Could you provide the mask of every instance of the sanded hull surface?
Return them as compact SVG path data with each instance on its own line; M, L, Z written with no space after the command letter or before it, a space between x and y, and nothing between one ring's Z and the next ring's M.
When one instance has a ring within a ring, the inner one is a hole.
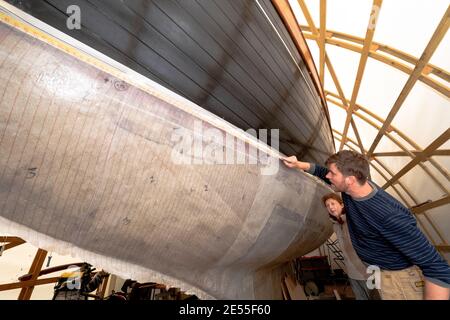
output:
M331 189L310 175L288 169L281 164L275 175L262 175L260 164L175 164L171 155L177 142L173 138L178 130L193 133L197 117L43 42L4 24L0 25L0 226L3 232L13 233L47 250L73 255L93 262L111 272L143 281L160 281L192 291L203 297L224 298L273 298L279 296L265 287L263 270L268 270L318 247L331 234L331 225L319 199ZM207 137L200 135L193 138L207 148ZM212 128L210 124L203 122L202 129Z

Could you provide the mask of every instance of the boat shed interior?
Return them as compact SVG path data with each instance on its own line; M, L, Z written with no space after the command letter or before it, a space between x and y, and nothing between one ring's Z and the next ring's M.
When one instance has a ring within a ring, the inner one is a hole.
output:
M385 300L450 299L450 32L450 1L413 0L0 0L0 253L0 300ZM329 162L333 154L359 155L370 169L363 185L352 169L344 172L345 162ZM387 203L367 204L373 195L382 195ZM356 192L371 189L358 200ZM337 185L335 168L344 183Z

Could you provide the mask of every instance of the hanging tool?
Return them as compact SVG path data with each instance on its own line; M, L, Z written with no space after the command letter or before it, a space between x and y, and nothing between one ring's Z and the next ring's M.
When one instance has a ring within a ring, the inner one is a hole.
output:
M46 267L49 267L50 266L50 262L52 257L52 253L50 253L50 255L48 257L47 263Z

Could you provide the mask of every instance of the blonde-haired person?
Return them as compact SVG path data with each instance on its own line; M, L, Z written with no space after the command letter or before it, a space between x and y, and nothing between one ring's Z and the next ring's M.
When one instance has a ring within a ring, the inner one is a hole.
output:
M340 195L333 193L331 193L326 195L321 199L326 208L333 223L333 228L336 235L344 258L345 268L344 270L348 276L349 281L355 296L356 300L380 300L380 295L377 289L369 289L367 286L367 279L368 275L366 271L366 267L357 255L352 245L347 225L344 205Z

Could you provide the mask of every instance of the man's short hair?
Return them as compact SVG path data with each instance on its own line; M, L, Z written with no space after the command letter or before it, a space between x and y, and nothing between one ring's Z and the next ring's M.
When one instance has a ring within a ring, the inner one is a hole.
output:
M325 164L328 166L333 163L334 163L339 171L345 176L354 176L361 185L365 183L368 178L370 173L369 164L368 160L364 156L357 152L348 150L343 150L333 155L328 158Z

